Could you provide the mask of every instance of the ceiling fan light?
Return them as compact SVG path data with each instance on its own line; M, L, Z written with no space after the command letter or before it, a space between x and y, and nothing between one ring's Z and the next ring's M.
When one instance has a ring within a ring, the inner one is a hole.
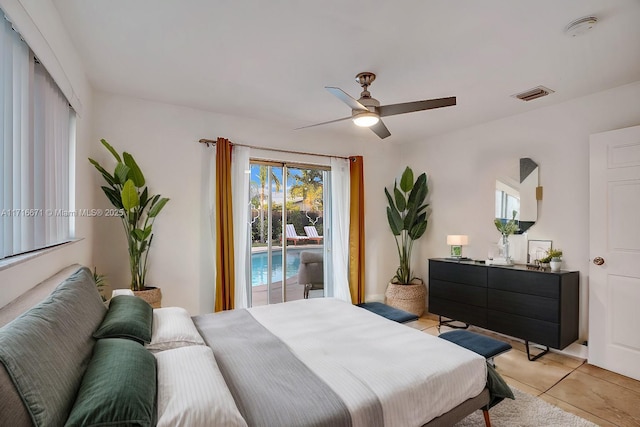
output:
M365 112L357 115L353 117L353 121L357 126L364 127L370 127L378 123L380 119L378 115L372 112Z

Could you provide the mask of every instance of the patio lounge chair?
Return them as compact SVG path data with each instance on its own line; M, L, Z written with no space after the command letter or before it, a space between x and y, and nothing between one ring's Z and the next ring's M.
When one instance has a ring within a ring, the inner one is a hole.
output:
M306 236L298 236L293 224L286 224L286 237L287 243L292 242L296 245L300 242L305 242L309 241L308 237Z
M304 229L306 234L309 239L309 240L313 241L318 244L321 244L323 240L323 236L318 235L317 229L313 226L305 226Z

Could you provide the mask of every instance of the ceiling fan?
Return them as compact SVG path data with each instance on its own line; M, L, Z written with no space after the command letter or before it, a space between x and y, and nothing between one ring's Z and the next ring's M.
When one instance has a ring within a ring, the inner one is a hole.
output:
M353 110L351 116L298 128L301 129L311 127L352 119L355 124L362 127L368 127L377 135L382 139L390 136L390 132L380 118L388 116L444 107L456 105L456 97L451 97L395 104L381 106L379 101L371 96L368 88L375 79L376 75L370 72L361 72L356 77L356 81L360 84L363 89L358 100L355 99L341 89L336 87L324 87L331 93L346 104Z

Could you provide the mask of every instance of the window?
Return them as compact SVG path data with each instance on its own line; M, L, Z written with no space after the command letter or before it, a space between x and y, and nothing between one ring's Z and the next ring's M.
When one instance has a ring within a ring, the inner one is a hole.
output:
M13 29L7 20L1 20L0 37L0 132L2 136L0 143L0 259L58 244L71 238L73 216L71 210L73 194L70 190L73 180L73 159L72 141L74 133L75 115L67 100L46 70L35 58L28 46Z

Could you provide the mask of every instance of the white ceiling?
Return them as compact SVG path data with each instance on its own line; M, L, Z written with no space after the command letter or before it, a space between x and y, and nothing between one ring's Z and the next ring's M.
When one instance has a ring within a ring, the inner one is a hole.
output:
M292 128L348 116L351 110L323 88L337 85L357 99L361 90L354 78L360 71L373 71L378 77L369 90L383 105L457 95L458 106L388 117L384 121L393 135L384 141L396 142L419 141L436 134L549 105L640 80L640 0L370 0L366 1L224 0L53 0L80 54L92 85L100 90L223 113L267 120ZM596 27L584 35L569 38L562 30L570 21L590 14L599 18ZM349 135L368 135L373 140L378 139L370 130L357 128L349 121L294 132L322 132L323 127ZM541 84L556 91L553 95L526 103L509 96Z

